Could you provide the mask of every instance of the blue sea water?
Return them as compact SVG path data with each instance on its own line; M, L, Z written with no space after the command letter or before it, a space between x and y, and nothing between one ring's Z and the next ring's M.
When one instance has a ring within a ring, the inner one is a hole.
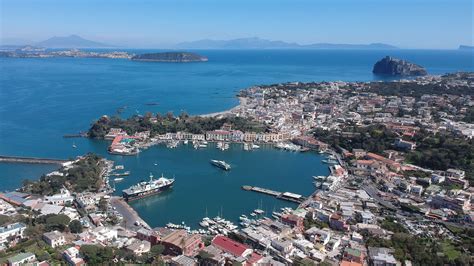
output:
M305 194L311 192L310 176L326 173L326 167L318 164L319 155L283 153L270 149L242 155L238 148L221 156L235 156L238 167L227 176L213 170L205 161L214 155L214 150L204 151L194 160L189 160L197 151L182 148L171 150L155 147L135 157L110 156L105 153L108 142L84 139L64 139L62 135L88 129L93 120L105 114L113 115L119 107L126 107L123 116L149 111L200 114L226 110L238 104L235 94L240 90L253 85L295 81L366 81L382 79L370 73L374 62L387 55L403 58L426 67L430 74L440 74L458 71L474 71L473 53L468 51L422 50L380 50L366 51L344 50L256 50L242 51L205 50L197 52L208 57L209 63L160 63L140 62L118 59L91 59L65 58L31 59L0 58L0 155L39 156L58 158L69 158L89 152L95 152L119 161L128 166L133 173L122 186L131 184L147 176L154 161L160 158L167 163L158 162L167 175L176 175L177 185L171 194L132 204L151 224L157 225L167 221L187 221L194 223L193 217L207 206L209 210L223 207L224 214L235 208L237 212L257 207L257 199L268 200L265 196L250 195L240 190L240 185L246 181L255 181L262 185L285 188L292 181L295 185L293 192ZM55 168L51 166L0 164L0 190L12 189L20 185L23 178L34 178ZM270 171L264 166L267 159L272 158L283 167ZM198 199L202 207L193 212L187 206ZM184 184L205 184L206 190L194 190ZM273 179L276 174L287 169L286 179ZM256 179L246 180L251 172ZM145 105L151 102L158 102L156 106ZM297 177L307 181L295 182ZM150 51L138 50L132 52L141 53ZM228 196L232 200L223 200L223 196ZM77 144L77 149L72 149L72 144ZM226 191L236 191L227 195ZM273 208L270 203L266 208ZM221 202L221 206L213 201Z

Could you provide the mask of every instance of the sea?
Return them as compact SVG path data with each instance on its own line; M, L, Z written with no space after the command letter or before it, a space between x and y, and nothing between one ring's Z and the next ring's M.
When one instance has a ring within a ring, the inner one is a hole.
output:
M187 224L195 227L202 217L219 215L235 221L240 214L248 214L257 207L269 213L282 207L296 205L272 197L242 190L241 185L253 185L281 191L287 191L308 196L314 191L312 176L328 174L328 167L321 162L325 156L315 153L297 153L278 150L268 146L249 152L242 149L241 145L236 144L226 151L217 150L212 145L205 149L195 150L190 146L182 145L175 149L168 149L163 146L155 146L135 156L124 157L106 154L107 141L78 138L63 138L63 135L87 130L93 121L103 115L114 115L122 107L124 117L147 112L160 113L172 112L176 114L183 112L193 115L223 111L238 105L237 92L253 85L298 81L370 81L387 79L372 74L372 65L387 54L425 66L430 74L441 74L459 71L474 71L474 55L473 51L448 50L200 50L195 52L208 57L210 61L203 63L172 63L138 62L121 59L63 58L24 59L14 58L0 58L0 155L23 156L54 158L72 158L90 152L97 153L125 166L132 174L116 185L117 192L139 181L148 179L150 174L176 178L176 186L167 193L133 202L131 206L152 226L161 226L169 222ZM55 170L56 166L0 163L0 192L17 189L25 179L37 179L43 174ZM233 165L231 172L224 172L210 165L209 159L222 159ZM160 50L128 50L135 53L155 52Z

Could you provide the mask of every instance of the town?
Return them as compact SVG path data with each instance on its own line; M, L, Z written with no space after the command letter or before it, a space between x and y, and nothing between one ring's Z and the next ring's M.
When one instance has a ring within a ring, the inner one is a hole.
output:
M20 190L0 194L0 227L1 260L10 265L29 263L38 265L63 264L75 265L88 264L130 263L184 265L337 265L345 266L368 265L468 265L473 263L474 213L472 208L474 175L473 163L474 109L474 73L456 73L442 76L428 76L416 79L385 82L353 82L289 83L250 87L240 92L241 104L231 110L212 117L191 117L185 114L176 117L147 114L125 120L104 116L93 124L88 136L111 140L109 153L124 155L135 155L150 146L163 143L170 148L190 141L197 150L208 142L241 143L250 150L264 144L300 152L304 151L326 154L331 172L329 176L314 176L315 191L300 201L298 207L266 215L257 211L250 217L241 215L241 227L213 233L206 229L210 224L224 223L222 217L205 218L204 230L173 226L150 228L122 198L112 195L113 189L109 178L122 168L92 153L64 163L59 170L44 176L38 181L27 181Z

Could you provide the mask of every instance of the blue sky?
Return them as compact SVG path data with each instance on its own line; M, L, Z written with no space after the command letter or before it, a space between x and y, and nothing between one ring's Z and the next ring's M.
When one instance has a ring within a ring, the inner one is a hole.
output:
M76 34L86 38L107 43L135 47L160 47L184 41L204 39L227 39L247 37L257 37L305 44L322 42L339 43L364 43L381 42L395 45L404 48L439 48L443 49L456 48L460 44L473 44L473 0L270 0L171 0L167 1L155 0L102 0L0 0L1 16L1 38L4 43L23 40L38 41L54 36L61 36Z

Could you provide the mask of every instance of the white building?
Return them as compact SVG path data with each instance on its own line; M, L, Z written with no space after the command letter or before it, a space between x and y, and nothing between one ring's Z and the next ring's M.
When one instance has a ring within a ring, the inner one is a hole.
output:
M23 233L27 226L22 223L14 223L1 227L0 228L0 244L3 244L11 241L11 238L18 238L20 239L24 237Z

